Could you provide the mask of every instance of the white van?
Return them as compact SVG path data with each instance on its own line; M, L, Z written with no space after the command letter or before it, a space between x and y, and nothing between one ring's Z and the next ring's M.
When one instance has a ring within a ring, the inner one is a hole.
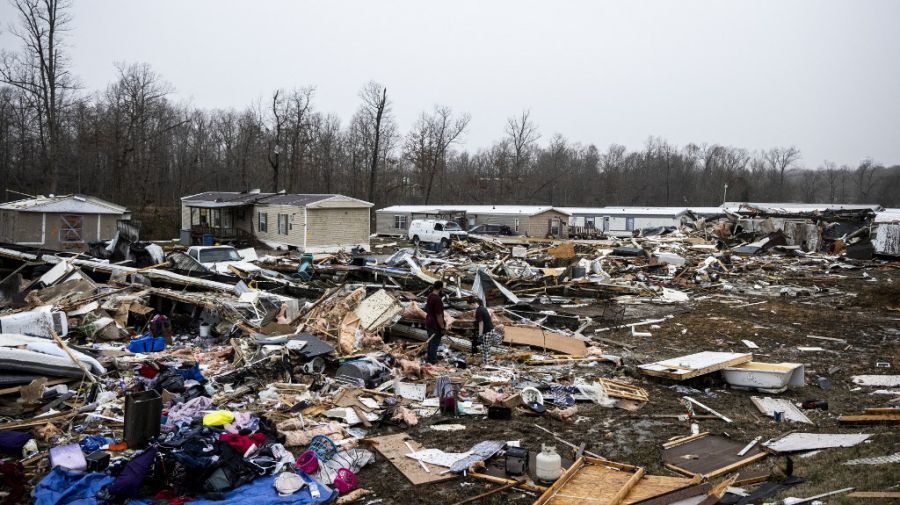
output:
M445 247L449 245L450 241L454 239L464 238L468 235L456 222L444 220L438 220L427 219L423 220L413 220L410 224L408 231L408 238L415 243L421 242L434 243L440 242Z

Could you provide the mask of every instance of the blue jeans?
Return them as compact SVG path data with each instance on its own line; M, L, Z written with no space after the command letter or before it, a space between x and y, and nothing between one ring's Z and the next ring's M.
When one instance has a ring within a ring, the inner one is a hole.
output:
M427 330L428 341L427 346L427 356L426 361L433 364L437 362L437 355L438 349L441 344L443 331L439 328L426 328Z

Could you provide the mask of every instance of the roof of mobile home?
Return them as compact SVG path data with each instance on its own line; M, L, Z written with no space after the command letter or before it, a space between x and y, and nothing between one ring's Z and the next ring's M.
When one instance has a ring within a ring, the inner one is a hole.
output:
M675 217L684 214L689 209L682 207L560 207L564 210L573 215L594 215L617 216L668 216Z
M274 205L290 205L312 207L327 201L337 201L346 202L352 206L365 206L370 207L374 204L357 199L337 194L303 194L248 192L228 192L210 191L182 197L182 201L194 207L215 208L236 207L253 204L263 205L267 204Z
M470 214L522 215L525 216L531 216L543 213L549 211L556 211L566 214L570 214L565 209L557 207L547 206L492 205L395 205L378 210L377 212L392 213L411 213L436 214L458 212L464 212Z
M127 208L95 197L84 195L54 195L46 196L40 195L33 198L23 199L0 204L0 209L22 212L53 213L94 214L123 214L128 212Z

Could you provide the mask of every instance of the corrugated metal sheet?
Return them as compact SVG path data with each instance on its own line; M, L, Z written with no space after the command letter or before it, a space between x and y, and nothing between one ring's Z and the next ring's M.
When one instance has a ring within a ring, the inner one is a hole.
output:
M873 242L875 253L879 255L894 256L900 256L900 224L883 223L878 225L874 242Z

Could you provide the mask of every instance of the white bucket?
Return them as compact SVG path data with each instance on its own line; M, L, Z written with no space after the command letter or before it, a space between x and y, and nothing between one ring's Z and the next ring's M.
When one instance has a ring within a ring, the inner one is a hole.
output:
M199 336L204 338L209 337L210 331L210 325L204 323L199 326Z

